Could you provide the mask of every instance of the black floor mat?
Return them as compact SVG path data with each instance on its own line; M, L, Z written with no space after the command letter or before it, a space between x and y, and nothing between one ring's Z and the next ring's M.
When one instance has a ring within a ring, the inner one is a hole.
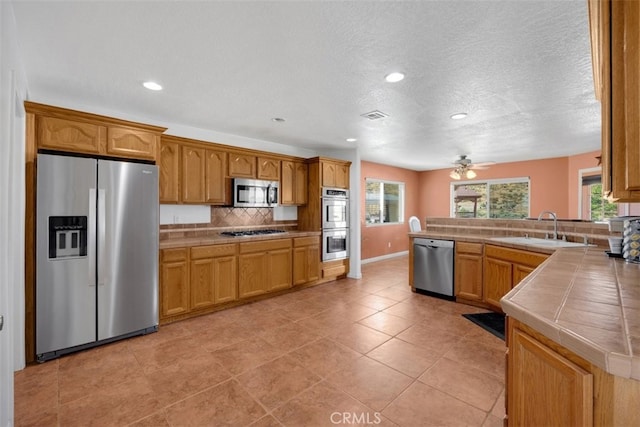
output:
M497 313L489 312L491 313L483 313L463 314L461 315L479 326L503 340L505 339L505 314Z

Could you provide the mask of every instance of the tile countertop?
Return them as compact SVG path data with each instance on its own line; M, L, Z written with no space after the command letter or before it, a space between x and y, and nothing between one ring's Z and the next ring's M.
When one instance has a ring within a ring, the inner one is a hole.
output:
M159 249L166 249L186 247L220 244L239 243L252 241L269 240L288 238L320 236L321 232L311 231L288 231L281 233L268 234L249 236L240 236L236 237L230 236L225 236L218 234L212 234L204 236L179 238L160 240Z
M505 313L526 324L566 348L611 374L640 381L640 264L627 263L622 259L608 258L601 248L572 248L559 250L501 299L501 304Z

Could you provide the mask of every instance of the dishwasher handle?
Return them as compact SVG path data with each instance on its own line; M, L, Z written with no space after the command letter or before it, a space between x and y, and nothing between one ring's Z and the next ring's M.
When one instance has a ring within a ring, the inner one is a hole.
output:
M443 248L449 248L454 249L454 241L450 240L440 240L434 239L418 238L414 238L414 245L418 245L427 247L432 249Z

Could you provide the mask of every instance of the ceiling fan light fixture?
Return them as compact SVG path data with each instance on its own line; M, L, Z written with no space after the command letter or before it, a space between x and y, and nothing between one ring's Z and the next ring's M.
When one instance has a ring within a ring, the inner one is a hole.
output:
M465 173L466 178L471 179L472 179L478 176L477 175L473 170L469 169L468 169Z
M451 115L450 118L454 120L458 120L463 119L467 117L467 113L466 113L460 112L462 113L456 113Z
M400 81L404 79L405 75L403 73L399 72L393 72L385 76L385 80L390 83L395 83Z
M449 175L452 179L459 180L461 179L461 177L457 170L458 169L455 169L451 171Z

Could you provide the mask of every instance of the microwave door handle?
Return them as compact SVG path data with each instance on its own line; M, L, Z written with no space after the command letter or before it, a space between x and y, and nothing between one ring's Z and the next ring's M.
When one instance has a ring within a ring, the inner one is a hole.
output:
M273 197L272 190L272 186L270 183L267 187L266 194L266 201L268 206L271 206L272 204L272 195Z

